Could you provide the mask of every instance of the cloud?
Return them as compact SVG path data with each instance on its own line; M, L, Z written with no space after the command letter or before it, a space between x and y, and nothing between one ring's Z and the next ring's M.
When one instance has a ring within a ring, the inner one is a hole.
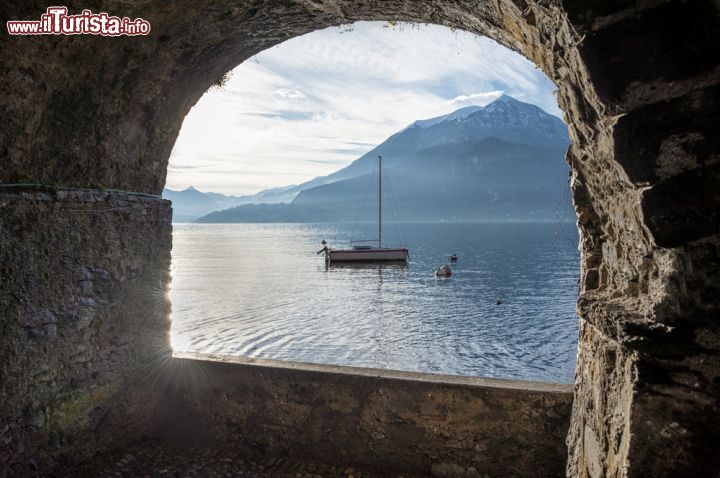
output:
M447 102L451 104L474 102L478 100L485 102L490 102L504 94L504 91L500 90L496 90L492 91L472 93L468 95L459 95L452 99Z
M281 88L282 89L276 89L274 93L278 96L282 98L291 99L300 99L306 97L303 93L297 90Z
M237 67L225 87L207 92L188 114L171 155L167 183L174 188L196 187L200 189L236 194L254 193L264 188L299 183L339 169L416 120L443 115L468 104L486 104L503 92L535 104L554 114L559 114L552 82L530 61L489 39L435 25L417 25L410 28L386 28L384 22L357 22L350 31L328 28L297 37L262 52Z
M249 112L241 113L247 116L257 116L265 118L279 119L283 119L293 121L305 120L312 119L317 113L310 111L296 111L281 110L274 112Z

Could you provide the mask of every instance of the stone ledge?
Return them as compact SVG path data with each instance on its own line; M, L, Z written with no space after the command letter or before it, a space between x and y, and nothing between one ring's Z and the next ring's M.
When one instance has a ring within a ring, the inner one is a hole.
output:
M72 188L64 188L35 184L0 184L0 197L4 197L17 198L42 202L53 201L71 201L86 202L90 203L104 201L108 199L122 199L133 202L150 201L168 201L160 196L138 192L110 189ZM6 203L0 203L0 207L7 205Z
M336 375L344 375L382 379L412 381L441 385L507 389L523 391L565 394L572 394L574 389L572 384L493 378L417 372L349 366L320 364L270 359L229 356L223 355L185 352L173 352L173 358L200 361L215 362L271 369L304 371Z

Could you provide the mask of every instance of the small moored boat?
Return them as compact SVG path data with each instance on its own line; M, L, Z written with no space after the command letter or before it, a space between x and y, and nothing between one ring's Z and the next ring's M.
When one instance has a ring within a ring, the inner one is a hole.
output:
M323 248L317 254L325 252L325 259L327 264L336 263L378 263L382 262L397 263L406 263L409 258L409 250L406 248L388 248L382 246L382 156L378 156L378 169L379 173L378 186L378 236L377 240L362 241L351 241L351 249L333 249L327 246L326 242L323 239ZM363 242L376 242L377 246L365 245L367 244L354 245Z
M407 262L409 254L408 248L391 248L364 246L355 246L351 249L343 249L333 250L331 249L326 252L328 262L332 263L345 262Z

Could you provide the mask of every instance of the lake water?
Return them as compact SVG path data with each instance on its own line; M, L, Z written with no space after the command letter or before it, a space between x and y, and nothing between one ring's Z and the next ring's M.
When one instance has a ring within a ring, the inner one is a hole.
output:
M297 361L452 374L572 383L579 325L575 311L579 265L575 224L536 223L416 223L385 227L386 245L408 245L412 257L408 266L384 265L326 268L322 255L316 255L324 238L333 247L346 246L351 239L375 237L374 225L280 224L174 224L171 296L172 304L172 337L174 350ZM450 279L436 279L432 273L455 252L459 257Z

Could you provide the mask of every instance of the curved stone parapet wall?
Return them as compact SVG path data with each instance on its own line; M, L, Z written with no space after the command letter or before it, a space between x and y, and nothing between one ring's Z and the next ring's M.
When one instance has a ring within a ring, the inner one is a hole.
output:
M234 446L263 453L269 457L288 456L342 464L361 465L384 476L493 477L564 477L566 450L564 441L569 425L573 386L569 385L441 375L212 356L199 354L181 354L174 357L164 404L158 411L159 426L154 433L164 438L179 439L206 447Z
M146 432L157 396L151 381L168 359L169 302L166 295L169 271L171 240L171 203L156 197L112 191L0 186L0 403L0 476L23 476L38 468L44 473L58 464L77 462L109 448L116 447Z

